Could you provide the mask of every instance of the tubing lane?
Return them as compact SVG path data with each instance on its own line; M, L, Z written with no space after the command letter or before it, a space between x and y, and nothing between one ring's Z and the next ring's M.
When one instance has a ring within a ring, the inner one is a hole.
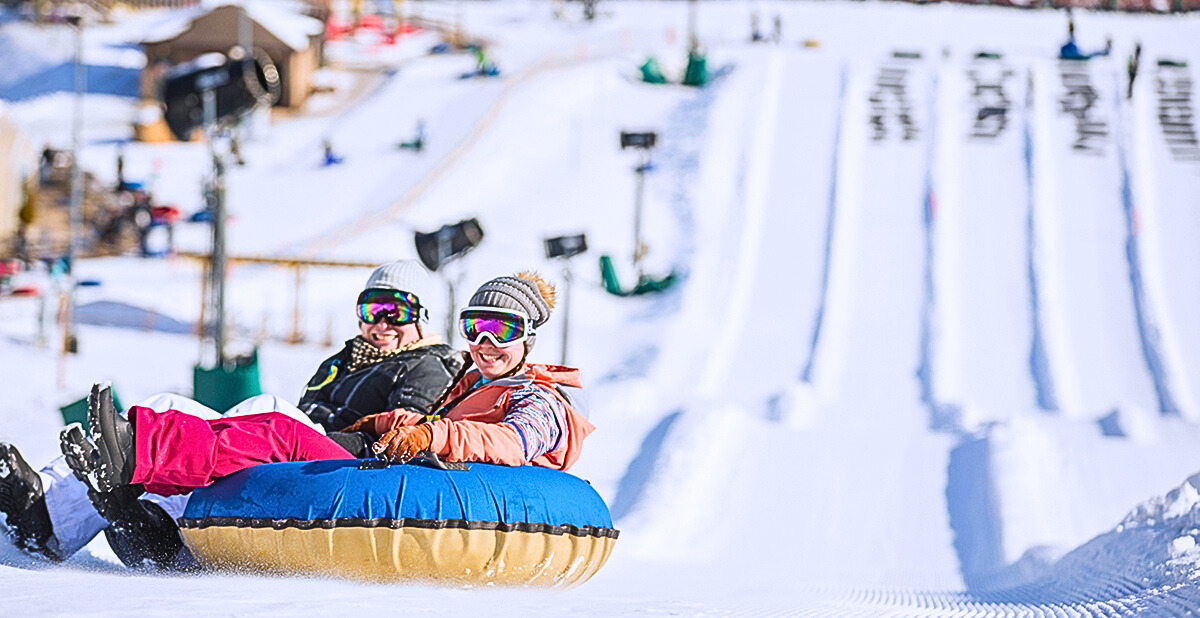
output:
M1171 373L1175 373L1167 366L1160 343L1162 339L1154 304L1146 294L1142 270L1142 265L1133 182L1130 170L1129 136L1126 128L1125 107L1122 103L1122 90L1120 81L1114 72L1111 98L1113 102L1115 142L1120 171L1121 197L1126 227L1126 257L1128 261L1130 283L1142 352L1157 396L1158 410L1163 414L1178 415L1180 411L1171 388Z
M1034 171L1033 254L1040 335L1044 335L1047 364L1053 375L1057 409L1069 417L1084 419L1098 418L1117 408L1151 410L1159 407L1142 348L1127 251L1127 224L1121 201L1120 168L1113 137L1114 110L1109 105L1112 80L1097 79L1095 74L1103 65L1092 61L1035 64L1035 107L1033 163ZM1071 185L1057 183L1060 178L1089 178L1090 182Z
M1020 103L1024 98L1025 75L1008 61L996 58L978 58L946 65L939 78L938 103L934 111L936 140L927 180L928 286L925 336L924 395L935 425L965 429L991 419L1002 418L1036 406L1035 388L1027 362L1032 334L1026 242L1026 212L1019 206L1028 200Z

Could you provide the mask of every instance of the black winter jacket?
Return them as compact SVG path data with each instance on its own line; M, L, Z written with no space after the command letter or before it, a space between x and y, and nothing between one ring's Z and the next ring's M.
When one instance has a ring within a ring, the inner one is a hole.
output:
M464 363L464 355L443 344L432 344L408 350L348 374L343 373L350 360L351 343L347 342L343 349L322 363L297 404L313 421L331 432L341 430L365 416L400 408L427 415L432 405L449 387Z

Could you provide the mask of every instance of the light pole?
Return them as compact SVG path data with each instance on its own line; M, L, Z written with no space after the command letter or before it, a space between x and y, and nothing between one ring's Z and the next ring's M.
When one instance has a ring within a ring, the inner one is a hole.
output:
M637 176L635 194L634 219L633 225L634 245L632 259L640 280L644 274L641 265L641 261L648 251L642 239L642 217L645 173L652 169L649 152L656 144L657 134L653 132L629 132L621 131L620 136L621 149L634 148L641 152L639 163L634 170Z
M225 363L225 304L226 282L225 278L226 252L224 164L215 147L217 131L216 89L229 81L228 71L214 71L198 74L195 81L196 88L201 91L204 125L213 168L207 194L212 218L213 234L211 268L209 274L214 320L212 336L214 341L215 367L223 367Z
M75 326L75 285L74 264L76 260L79 238L82 232L82 218L83 178L80 163L80 147L83 119L83 99L86 86L85 68L82 61L83 35L83 23L82 14L69 16L68 22L74 29L75 39L74 62L74 89L75 93L72 126L72 165L70 179L70 199L68 240L66 251L64 279L66 283L66 296L64 304L63 327L63 344L62 355L78 352L78 343ZM59 379L60 385L65 382L65 357L62 368L60 366Z
M544 244L547 257L551 259L560 259L564 265L562 271L564 282L563 307L563 324L561 358L560 364L566 366L568 357L569 326L571 285L573 281L573 274L570 264L570 258L587 250L586 238L584 234L572 235L545 239Z

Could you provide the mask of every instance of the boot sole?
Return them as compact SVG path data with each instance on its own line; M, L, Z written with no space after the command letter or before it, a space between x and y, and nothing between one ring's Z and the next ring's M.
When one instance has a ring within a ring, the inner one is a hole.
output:
M60 449L66 462L77 478L84 482L88 487L94 490L96 486L95 472L96 468L95 461L97 457L94 446L87 440L81 423L73 423L60 432Z
M94 384L88 399L88 413L89 429L99 455L94 476L97 484L92 489L103 492L108 492L122 485L120 477L125 467L125 455L116 441L117 428L115 422L116 412L113 406L110 384Z

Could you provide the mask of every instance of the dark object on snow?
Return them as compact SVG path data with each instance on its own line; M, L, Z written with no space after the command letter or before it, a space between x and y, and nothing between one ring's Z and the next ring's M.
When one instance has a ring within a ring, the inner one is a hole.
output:
M29 466L15 446L6 442L0 442L0 512L4 513L6 520L5 532L14 544L24 551L55 562L63 560L57 549L57 542L53 535L53 528L45 502L44 492L38 473Z

